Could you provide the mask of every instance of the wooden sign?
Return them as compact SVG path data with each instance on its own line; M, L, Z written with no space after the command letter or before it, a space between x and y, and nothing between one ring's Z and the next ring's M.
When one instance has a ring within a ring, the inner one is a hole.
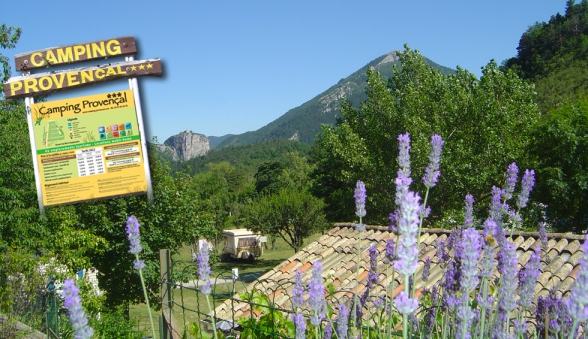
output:
M162 67L160 59L148 59L146 60L139 60L119 62L98 66L42 73L25 76L11 77L4 85L5 98L9 99L35 96L45 94L86 86L102 82L126 78L132 78L140 76L162 76Z
M137 50L134 38L133 36L123 37L98 41L59 47L54 47L15 55L15 62L16 70L20 71L24 71L73 63L107 58L135 54Z

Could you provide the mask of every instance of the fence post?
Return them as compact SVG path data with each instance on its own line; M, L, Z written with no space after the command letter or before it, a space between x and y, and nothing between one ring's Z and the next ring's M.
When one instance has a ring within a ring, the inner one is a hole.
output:
M161 279L160 294L162 302L162 324L163 330L160 334L161 339L172 339L172 326L171 322L172 308L172 303L171 272L171 258L169 249L160 249L160 277Z

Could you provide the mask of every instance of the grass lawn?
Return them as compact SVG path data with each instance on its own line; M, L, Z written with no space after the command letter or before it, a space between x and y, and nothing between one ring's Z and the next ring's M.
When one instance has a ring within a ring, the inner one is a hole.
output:
M225 262L217 262L213 264L211 277L215 277L219 274L226 277L230 277L231 269L237 268L241 279L248 282L254 280L280 263L294 254L294 250L281 239L277 239L273 251L271 248L265 249L263 255L258 259L253 261L239 260L233 260ZM174 300L176 304L173 308L173 316L176 326L183 329L186 322L197 322L198 318L195 311L199 309L203 313L208 313L208 307L205 296L196 293L191 289L186 288L180 289L178 288L174 290ZM138 327L148 329L150 325L145 304L131 305L130 313L131 319L138 319L140 323ZM232 295L232 285L226 285L222 284L216 286L212 293L219 294L219 297L211 301L213 307L223 302L227 296ZM186 245L182 249L180 253L172 256L172 260L177 261L181 261L186 264L190 264L191 260L191 252L190 247ZM156 334L158 334L158 325L160 312L152 311L152 315L156 330ZM305 240L303 247L319 238L322 234L318 233ZM235 294L246 286L242 283L237 283ZM183 308L177 305L183 305Z

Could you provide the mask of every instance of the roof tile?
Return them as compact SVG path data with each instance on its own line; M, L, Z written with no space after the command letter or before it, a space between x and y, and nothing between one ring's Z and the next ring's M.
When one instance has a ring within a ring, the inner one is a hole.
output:
M303 282L309 282L312 262L319 260L323 263L325 281L332 284L336 291L334 298L352 298L356 285L360 291L365 290L369 266L368 246L375 244L379 253L377 261L379 269L379 283L373 288L372 293L384 293L394 277L394 288L392 295L396 296L403 288L404 278L397 272L392 277L390 267L384 257L385 246L388 239L397 237L384 226L366 226L367 230L362 235L359 273L357 269L357 254L359 235L353 223L340 223L308 246L262 276L262 280L275 281L267 284L253 283L248 286L248 290L261 287L274 295L277 307L290 307L289 297L295 270L300 269L303 273ZM541 251L541 272L535 287L536 297L548 295L550 289L554 288L557 294L566 295L573 284L579 268L578 262L582 255L581 244L585 238L577 234L548 234L548 248ZM441 263L437 255L437 247L440 240L446 241L451 230L437 229L422 229L421 240L415 285L417 290L425 286L429 288L444 278L445 263ZM512 239L515 244L520 268L525 267L535 247L541 245L537 232L513 232ZM249 316L248 303L238 303L234 310L225 303L216 308L217 314L220 318L229 319L233 316ZM422 279L422 269L426 257L431 258L431 267L428 281L424 285ZM499 276L499 272L495 269L495 277Z

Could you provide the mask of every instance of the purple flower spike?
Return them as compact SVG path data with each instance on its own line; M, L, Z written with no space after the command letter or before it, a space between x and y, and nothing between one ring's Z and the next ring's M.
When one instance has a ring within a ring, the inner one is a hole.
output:
M398 229L401 236L398 241L398 258L394 264L395 269L406 276L413 274L416 271L418 251L417 246L417 236L419 220L418 213L420 209L420 205L419 202L420 198L418 194L413 192L408 192L408 193L400 206L400 213Z
M394 305L398 311L400 313L404 315L412 314L417 308L418 306L418 302L417 298L409 298L407 293L403 291L399 293L399 294L394 301Z
M480 256L481 241L478 232L473 228L468 228L462 232L462 239L458 245L460 249L462 269L461 272L462 276L460 281L462 289L467 292L475 288L478 282L478 260Z
M323 338L328 339L330 339L332 335L333 330L332 323L330 322L328 322L325 327Z
M130 252L133 254L139 254L142 250L140 238L140 230L139 232L140 225L138 221L135 216L130 216L127 221L126 226L126 232L128 236L128 239L130 243Z
M198 273L200 280L204 281L205 283L204 287L202 287L201 292L206 295L209 295L211 292L210 278L211 270L209 264L209 252L210 250L208 246L207 242L204 242L202 247L200 249L197 257L198 265Z
M81 304L81 299L78 294L79 290L72 279L68 279L64 281L63 293L64 301L64 306L67 308L72 328L75 331L74 338L79 339L88 339L92 337L93 333L93 329L88 326L88 321Z
M473 227L473 210L474 198L471 194L467 194L465 198L465 206L464 215L465 219L464 228L468 228Z
M295 281L292 292L292 297L291 302L292 300L293 307L295 310L301 306L303 302L303 295L304 287L302 281L302 272L298 270L297 270L295 274Z
M425 170L425 176L423 177L423 181L426 187L430 188L435 186L438 180L440 174L439 170L439 166L441 157L441 152L443 144L443 141L440 135L433 135L431 139L431 144L432 148L429 157L429 166Z
M388 239L390 240L387 240L385 248L385 257L389 262L393 262L395 259L395 249L394 242L392 239Z
M365 205L366 195L366 191L365 186L363 182L358 180L356 186L354 193L355 202L356 206L356 215L361 218L365 216L366 214Z
M521 191L517 199L517 207L522 208L526 207L529 197L529 195L534 185L534 181L535 181L534 177L535 173L534 170L526 170L524 175L522 179L522 184Z
M493 220L497 224L501 224L503 219L502 216L504 206L501 200L502 191L500 188L493 186L491 191L492 197L490 208L488 214L489 214L489 218Z
M293 321L295 325L296 330L296 334L295 338L298 339L303 339L305 338L306 324L304 317L301 313L297 313L293 315L292 314Z
M338 338L341 339L347 339L348 327L348 310L345 304L341 303L338 308L337 322L337 326L336 333Z
M537 247L531 255L530 259L525 268L519 272L519 288L518 293L519 297L518 304L524 308L530 308L532 305L533 298L535 291L535 287L537 280L541 273L540 270L540 261L539 248Z
M400 169L404 172L404 177L410 177L410 157L409 153L411 148L410 143L411 142L409 133L405 133L398 136L399 146L399 152L398 161Z
M427 282L430 272L431 261L430 257L427 257L425 260L423 267L422 278L424 282Z
M579 261L580 265L580 269L570 295L566 302L567 309L569 314L574 321L580 323L588 320L588 235L586 235L586 239L582 245L583 255L581 260Z
M500 268L500 272L502 277L501 294L500 292L501 297L499 301L499 308L507 312L513 311L517 307L516 302L515 294L517 286L517 267L518 261L516 257L515 247L513 243L509 241L505 241L502 250L501 248L502 259L502 263Z
M145 262L143 260L139 260L135 262L134 263L133 268L137 270L141 270L144 269L145 265Z
M538 231L541 244L543 250L547 250L548 248L548 238L546 228L546 223L544 222L540 222L539 225L539 229Z
M310 317L310 321L312 325L316 327L320 325L325 316L326 307L326 303L324 295L324 288L322 280L322 264L319 260L313 264L312 274L308 286L309 303L310 309L314 312Z
M517 163L513 163L511 164L510 164L507 170L507 177L506 181L505 186L502 192L502 198L506 201L510 199L511 198L515 188L517 180L518 172L518 168L516 164Z

